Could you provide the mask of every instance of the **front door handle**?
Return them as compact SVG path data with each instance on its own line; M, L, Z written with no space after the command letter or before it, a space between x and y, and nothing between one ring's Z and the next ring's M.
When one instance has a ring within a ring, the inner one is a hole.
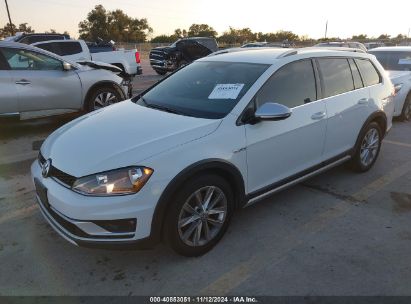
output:
M363 98L359 100L358 99L358 104L362 105L367 104L368 104L369 100L368 98Z
M27 85L31 84L31 82L25 79L21 79L21 80L15 82L16 84L23 85Z
M311 119L316 120L318 120L323 119L326 115L326 113L324 112L318 112L316 113L311 116Z

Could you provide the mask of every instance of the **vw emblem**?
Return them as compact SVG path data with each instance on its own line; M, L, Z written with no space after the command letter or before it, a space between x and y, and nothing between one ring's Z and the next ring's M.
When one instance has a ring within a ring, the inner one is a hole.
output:
M42 172L42 176L45 178L47 178L51 167L51 159L49 159L45 161L41 166Z

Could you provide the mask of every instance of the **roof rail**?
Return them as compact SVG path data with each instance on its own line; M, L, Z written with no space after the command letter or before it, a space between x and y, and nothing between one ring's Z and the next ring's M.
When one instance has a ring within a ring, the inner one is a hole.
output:
M298 50L296 49L292 49L288 50L285 52L277 56L277 59L287 57L289 56L298 54Z
M299 53L302 51L307 50L322 50L341 51L350 52L367 53L366 51L359 49L354 48L338 47L317 47L313 46L315 47L308 47L293 49L291 49L277 56L277 59L286 57L298 54Z
M337 51L354 52L363 53L367 53L367 52L361 49L354 48L340 47L319 47L314 46L310 47L307 47L299 49L300 50L314 49L321 50L330 50Z

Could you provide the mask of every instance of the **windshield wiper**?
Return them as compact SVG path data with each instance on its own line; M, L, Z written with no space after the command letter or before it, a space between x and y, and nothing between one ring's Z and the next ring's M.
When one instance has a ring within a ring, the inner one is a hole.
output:
M147 107L170 113L181 115L186 115L186 114L182 112L166 106L155 104L147 104L146 102Z
M140 97L140 99L142 102L146 107L155 109L166 112L175 114L188 116L187 114L172 108L166 106L155 104L149 103L143 98L145 97Z

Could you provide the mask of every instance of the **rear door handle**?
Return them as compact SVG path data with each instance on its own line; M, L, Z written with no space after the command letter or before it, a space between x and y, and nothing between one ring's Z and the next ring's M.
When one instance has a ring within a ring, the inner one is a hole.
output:
M23 85L27 85L31 84L31 82L25 79L21 79L21 80L15 82L16 84Z
M358 99L358 104L363 105L364 104L368 104L369 100L368 98L363 98L359 100Z
M326 113L324 112L318 112L316 113L311 116L311 119L316 120L318 120L323 119L326 115Z

